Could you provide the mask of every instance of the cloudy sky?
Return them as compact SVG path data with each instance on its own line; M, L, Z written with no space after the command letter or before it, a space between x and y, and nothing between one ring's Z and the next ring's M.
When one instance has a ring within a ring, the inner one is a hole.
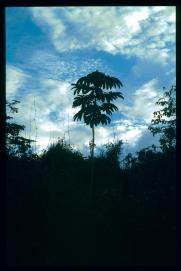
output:
M91 138L91 129L82 122L73 122L73 116L78 110L72 109L73 95L71 88L71 83L75 83L79 78L97 70L120 79L123 84L121 91L125 99L118 99L115 103L119 109L112 117L111 125L97 127L95 132L96 140L96 147L97 153L102 144L118 139L122 139L124 143L124 153L134 152L151 145L157 143L157 139L151 135L147 128L156 109L155 103L162 93L164 87L168 88L175 83L175 7L168 6L118 7L94 7L16 7L6 8L6 96L9 101L16 99L20 101L19 108L19 113L15 115L15 121L26 126L23 136L38 141L33 147L40 151L59 137L63 137L76 148L82 151L86 155L90 154L88 145Z

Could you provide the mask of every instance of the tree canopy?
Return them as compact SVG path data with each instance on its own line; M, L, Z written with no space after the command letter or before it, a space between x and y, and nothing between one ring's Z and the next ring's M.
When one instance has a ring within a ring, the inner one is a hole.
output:
M113 112L119 110L111 101L116 99L119 97L124 99L123 94L117 91L111 91L107 92L103 90L108 90L114 88L112 87L118 88L123 87L122 82L118 79L105 74L98 71L94 71L96 72L91 73L86 76L79 79L76 83L72 84L72 88L74 91L74 95L76 95L73 102L73 108L79 107L80 105L81 109L74 116L74 121L83 119L85 123L91 127L96 126L99 124L105 125L111 122L110 116Z

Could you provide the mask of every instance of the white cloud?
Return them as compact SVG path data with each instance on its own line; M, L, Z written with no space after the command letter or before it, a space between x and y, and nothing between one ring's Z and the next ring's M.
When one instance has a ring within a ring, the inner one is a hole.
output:
M125 131L123 134L122 132L121 139L124 141L128 142L130 146L131 145L135 145L140 137L141 137L142 133L142 131L141 130L137 128L134 128L128 131Z
M53 122L48 121L45 123L40 125L39 128L43 131L61 131L60 127L58 127L58 125Z
M19 112L16 116L17 123L23 123L26 127L25 133L29 135L31 138L35 139L36 129L37 127L37 134L44 138L44 135L51 136L47 133L59 131L61 136L63 136L64 124L67 120L66 110L70 108L72 101L72 94L69 90L70 86L68 83L60 81L49 79L45 79L41 78L40 81L41 86L36 92L30 91L23 97L19 106ZM57 119L56 121L51 120L51 112L56 113ZM69 111L70 119L72 114ZM43 95L41 94L43 90Z
M153 117L153 112L154 112L156 108L155 103L158 99L159 94L155 87L158 82L158 79L152 79L152 80L146 83L136 90L134 94L133 104L131 106L129 105L125 105L123 104L121 108L121 113L122 113L127 117L132 120L141 119L141 120L147 122L145 123L150 123L150 122Z
M58 52L65 52L79 49L90 48L94 48L98 50L102 50L114 54L125 54L128 56L136 56L140 58L147 58L164 63L175 53L172 49L168 51L167 46L167 42L170 42L174 47L175 39L175 7L62 7L58 8L50 7L34 7L32 10L33 17L35 21L50 37L53 44Z
M11 99L13 99L19 90L21 90L22 87L28 78L28 75L22 70L12 65L7 64L6 69L6 96L8 100Z
M158 12L165 10L167 8L164 6L154 6L156 7L152 7L153 11Z
M140 32L141 31L140 22L147 19L150 14L149 9L148 7L143 8L145 9L141 8L143 9L138 9L138 11L132 11L132 14L128 13L128 15L124 16L124 21L125 19L126 25L129 29L130 27L130 31L135 34L136 33Z

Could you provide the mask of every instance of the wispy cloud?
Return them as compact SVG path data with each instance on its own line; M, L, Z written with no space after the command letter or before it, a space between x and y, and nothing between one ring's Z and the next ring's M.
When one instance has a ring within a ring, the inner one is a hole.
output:
M47 50L36 50L28 59L27 61L29 65L28 66L29 71L36 72L40 77L45 78L49 78L57 80L63 80L67 82L71 82L88 73L96 69L101 70L104 68L105 73L109 69L101 59L99 58L92 57L88 55L82 57L78 55L63 55L55 52L51 52Z

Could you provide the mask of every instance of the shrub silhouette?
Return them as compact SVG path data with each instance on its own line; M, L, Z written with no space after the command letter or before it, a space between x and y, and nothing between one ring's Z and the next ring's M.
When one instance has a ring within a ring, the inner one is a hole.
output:
M23 265L43 264L66 265L85 265L162 264L175 264L176 233L176 186L175 153L171 145L171 151L163 151L155 146L148 147L141 150L134 155L127 156L123 167L119 160L122 148L122 141L106 144L101 155L94 157L94 176L95 180L93 200L89 201L89 182L91 158L85 159L80 152L75 151L72 147L63 140L58 140L56 143L47 148L43 154L35 157L30 155L26 157L22 155L18 156L11 154L7 156L7 250L8 264Z

